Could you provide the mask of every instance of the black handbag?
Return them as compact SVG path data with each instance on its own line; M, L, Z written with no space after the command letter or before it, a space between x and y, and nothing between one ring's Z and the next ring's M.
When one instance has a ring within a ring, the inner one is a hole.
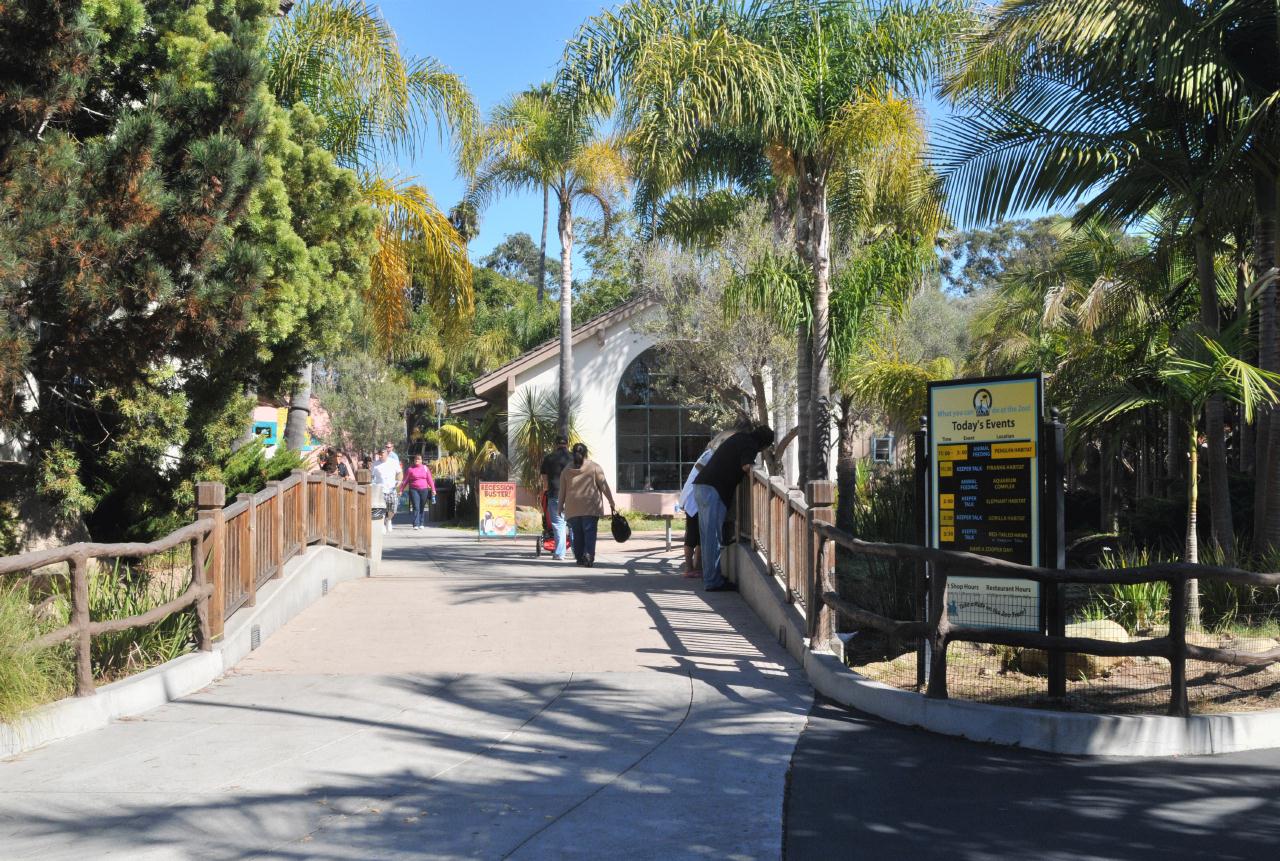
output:
M632 531L629 523L623 515L616 513L612 515L611 524L611 532L616 542L620 543L624 543L631 537Z

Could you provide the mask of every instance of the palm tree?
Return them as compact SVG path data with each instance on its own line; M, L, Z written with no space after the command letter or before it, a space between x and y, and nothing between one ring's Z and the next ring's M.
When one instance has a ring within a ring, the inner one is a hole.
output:
M1206 404L1212 397L1224 397L1240 405L1246 420L1252 420L1256 408L1263 403L1276 404L1280 399L1280 375L1260 369L1235 357L1225 343L1207 333L1203 325L1192 324L1177 332L1153 357L1147 369L1139 369L1113 393L1100 399L1075 420L1078 426L1087 427L1107 423L1134 410L1172 402L1182 419L1182 437L1188 458L1186 535L1184 562L1198 563L1197 511L1199 475L1199 434L1197 426ZM1194 624L1199 622L1199 596L1195 581L1189 581L1189 613Z
M948 47L971 20L965 4L943 0L909 4L841 0L744 4L718 0L633 0L614 12L606 12L590 20L567 48L561 87L577 103L599 105L619 97L622 120L640 162L660 165L673 179L684 175L680 159L693 160L706 131L748 131L764 140L772 160L794 184L794 227L797 247L811 272L813 289L810 402L818 408L807 424L809 475L825 474L829 446L831 271L831 181L852 140L858 139L861 107L891 99L895 90L920 87L938 67Z
M430 124L453 133L459 160L465 165L472 163L478 114L463 81L434 60L408 57L401 53L394 33L377 8L359 0L303 0L275 22L268 41L268 84L280 105L305 104L325 120L323 142L339 163L357 170L366 201L379 213L378 252L371 264L370 286L364 299L373 323L378 349L389 356L409 317L407 294L417 263L446 324L471 313L471 271L465 242L425 189L411 181L379 173L377 158L416 145ZM305 412L291 409L286 437L299 440L303 432L293 425L305 419ZM308 374L300 372L293 402L309 402Z
M628 173L619 141L596 134L591 117L568 108L559 97L545 95L539 90L518 94L495 109L483 137L484 152L467 197L480 210L501 195L523 190L536 191L547 189L557 202L561 260L560 279L560 342L558 426L562 433L568 434L572 370L572 269L574 204L578 201L591 201L602 211L607 223L617 197L625 190Z
M521 484L535 494L539 491L541 462L547 452L552 450L559 431L558 425L559 413L557 392L552 390L539 391L526 386L509 407L506 419L512 465ZM566 437L571 444L580 441L571 413L570 430Z
M947 87L969 114L958 127L951 150L948 187L964 217L978 222L1017 209L1085 199L1077 224L1098 215L1123 222L1143 217L1160 204L1183 220L1193 248L1202 324L1211 336L1220 329L1222 305L1213 263L1223 239L1252 207L1257 163L1268 165L1273 176L1275 156L1249 144L1252 95L1229 48L1244 22L1255 24L1269 15L1273 43L1275 11L1255 1L1117 4L1101 0L1022 0L1007 3L971 45L964 66ZM1223 396L1214 393L1205 403L1213 539L1230 555L1234 544L1227 474ZM1262 352L1271 357L1275 349L1264 342Z

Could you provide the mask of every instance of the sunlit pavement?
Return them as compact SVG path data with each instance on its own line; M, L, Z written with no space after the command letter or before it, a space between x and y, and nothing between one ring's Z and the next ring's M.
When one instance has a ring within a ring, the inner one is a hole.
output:
M735 593L705 594L678 574L679 547L665 553L661 540L638 538L619 547L603 536L595 569L533 558L533 539L480 543L466 532L398 529L387 539L381 576L342 584L272 637L219 684L143 716L0 763L0 858L684 858L777 858L781 851L783 798L789 761L813 699L795 665Z

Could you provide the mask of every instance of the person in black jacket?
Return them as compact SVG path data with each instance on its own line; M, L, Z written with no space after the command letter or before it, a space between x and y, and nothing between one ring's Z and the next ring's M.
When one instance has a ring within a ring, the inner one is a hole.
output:
M763 424L748 432L740 432L731 436L720 445L695 480L693 489L699 518L702 570L705 592L736 590L735 585L722 576L719 569L721 550L722 526L738 485L751 468L759 454L774 442L774 431Z
M552 557L555 560L564 560L566 551L566 522L560 507L560 475L573 459L568 447L568 440L564 435L558 435L555 440L555 448L544 457L540 469L543 490L546 494L546 502L548 515L555 537L555 546Z

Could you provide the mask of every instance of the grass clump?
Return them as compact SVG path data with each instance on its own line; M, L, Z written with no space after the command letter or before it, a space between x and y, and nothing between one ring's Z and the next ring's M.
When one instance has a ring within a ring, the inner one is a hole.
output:
M40 650L27 650L26 644L44 634L51 626L42 624L34 610L26 587L0 588L0 721L12 722L24 712L34 707L55 700L71 691L71 674L65 646L57 646Z

